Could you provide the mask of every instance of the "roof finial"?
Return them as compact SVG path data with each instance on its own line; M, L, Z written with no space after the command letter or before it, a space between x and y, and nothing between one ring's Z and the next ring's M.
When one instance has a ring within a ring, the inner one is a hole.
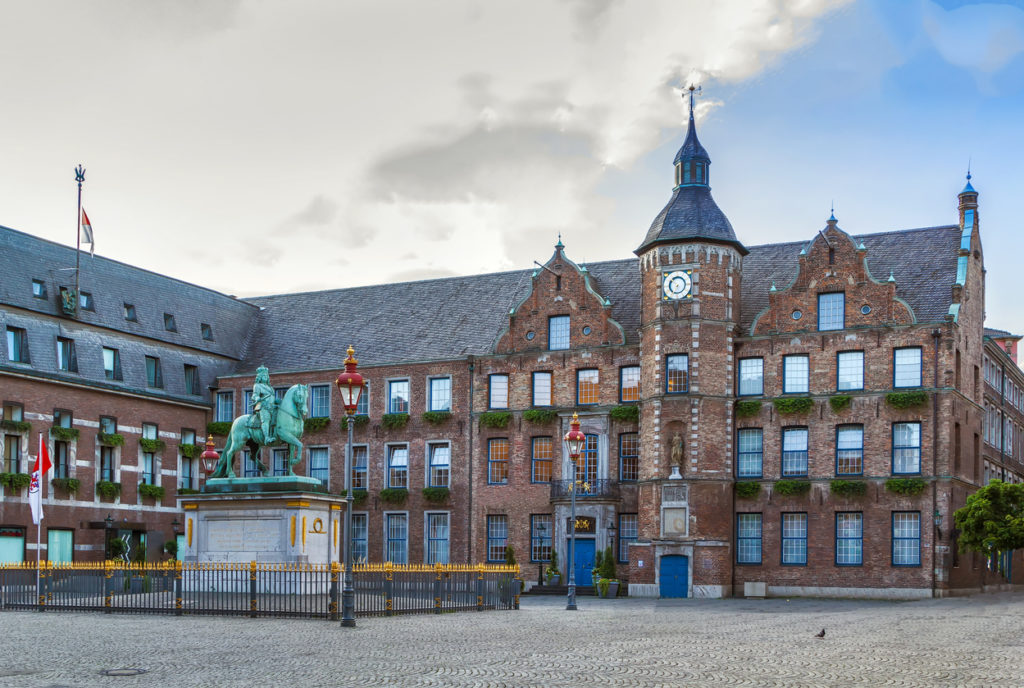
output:
M830 216L828 220L828 222L833 222L831 223L837 222L837 221L834 215L834 198L831 203L830 212Z
M558 240L556 245L555 248L560 250L564 248L564 245L562 241L561 233L559 230L558 235Z
M969 182L971 178L971 157L969 157L969 162L968 162L966 179Z
M695 86L692 84L685 90L688 91L689 103L689 116L691 122L694 118L694 93L701 94L701 86ZM684 90L684 99L686 96Z

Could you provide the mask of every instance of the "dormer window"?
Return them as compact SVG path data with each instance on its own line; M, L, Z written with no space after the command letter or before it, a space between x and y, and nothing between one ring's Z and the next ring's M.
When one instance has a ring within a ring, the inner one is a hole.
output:
M211 325L202 322L201 327L201 335L204 340L213 340L213 336L212 329Z
M82 310L94 311L94 303L91 292L82 291L80 294L79 304Z
M174 314L164 313L164 326L166 331L173 332L177 331L175 319L173 315Z
M45 284L42 280L34 279L32 281L32 292L34 297L44 299L47 297L47 293Z
M128 321L137 322L137 318L135 306L133 304L125 303L123 305L124 318Z

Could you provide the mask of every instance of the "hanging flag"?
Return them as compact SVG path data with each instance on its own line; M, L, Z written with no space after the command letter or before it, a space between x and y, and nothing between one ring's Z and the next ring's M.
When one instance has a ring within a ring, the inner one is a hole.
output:
M51 467L51 463L46 445L43 440L43 434L39 433L39 454L34 464L29 487L29 497L32 514L33 523L38 525L43 518L42 499L42 483Z
M84 208L82 209L81 226L81 240L90 243L90 254L94 256L94 248L95 250L92 228L88 217Z

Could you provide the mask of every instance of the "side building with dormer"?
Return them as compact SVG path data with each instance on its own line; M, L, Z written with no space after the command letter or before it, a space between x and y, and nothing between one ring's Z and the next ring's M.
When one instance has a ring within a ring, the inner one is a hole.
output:
M357 559L411 563L502 561L511 546L528 582L536 582L555 553L565 580L573 522L577 584L588 586L596 554L610 547L629 594L668 597L798 594L905 598L956 594L1023 582L1018 553L994 563L958 553L952 513L987 479L1020 480L1021 379L1013 334L984 329L984 273L977 191L967 181L948 226L849 234L833 216L792 244L745 245L757 228L734 228L711 196L709 153L698 139L691 106L687 133L673 164L672 194L630 258L579 265L561 239L538 269L314 292L238 299L98 257L82 259L82 309L64 313L59 291L72 283L73 250L0 227L0 318L8 336L1 364L5 475L26 472L42 430L63 479L48 493L42 545L48 558L100 559L107 521L152 558L175 532L175 520L199 481L194 446L208 430L222 446L224 423L250 410L255 370L265 364L278 391L300 382L311 388L304 457L295 470L321 479L330 493L342 491L346 432L335 381L351 344L369 384L355 421L353 543ZM0 507L3 559L31 556L34 545L26 495L7 478ZM575 412L587 439L575 468L561 441ZM283 449L258 458L276 473L285 472ZM237 471L253 475L257 458L242 454Z

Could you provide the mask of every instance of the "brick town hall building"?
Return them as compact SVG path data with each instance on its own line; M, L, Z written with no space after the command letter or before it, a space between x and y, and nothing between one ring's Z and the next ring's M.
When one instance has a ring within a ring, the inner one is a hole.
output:
M977 191L967 182L949 226L849 235L833 218L791 243L746 247L710 194L708 153L698 140L691 110L686 140L675 159L672 197L639 242L635 257L578 266L560 241L540 269L305 293L239 299L100 257L82 256L80 309L65 314L60 292L73 284L74 250L0 227L0 328L7 334L0 365L4 486L0 503L0 560L34 559L34 535L25 491L11 475L28 472L42 430L56 467L45 500L44 559L100 560L110 528L153 560L177 531L190 492L201 487L196 448L210 424L247 412L255 369L266 364L275 388L311 384L311 417L330 420L308 423L300 472L323 479L331 493L342 490L345 434L335 380L351 343L369 384L355 433L355 557L414 563L500 561L511 544L529 582L556 550L565 575L571 467L561 439L577 411L588 443L578 466L587 491L578 494L577 582L587 585L594 552L611 544L630 595L731 596L764 582L768 595L924 596L956 594L1023 580L1019 554L996 562L957 553L952 514L976 488L994 477L1016 482L1024 475L1021 446L1022 379L1013 334L983 331L985 287ZM282 471L283 454L272 450L262 461Z

